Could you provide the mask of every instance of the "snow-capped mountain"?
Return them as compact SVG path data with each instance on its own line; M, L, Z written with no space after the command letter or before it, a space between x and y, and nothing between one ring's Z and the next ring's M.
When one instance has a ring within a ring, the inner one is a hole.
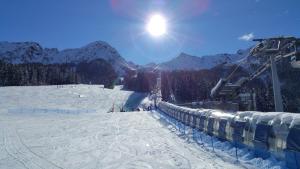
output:
M49 57L47 57L46 53L47 53L38 43L34 42L12 42L14 43L6 42L0 42L0 59L6 61L10 63L17 64L22 63L39 62L44 63L48 62ZM57 49L57 51L55 53L59 51ZM50 49L49 54L51 50Z
M181 53L180 55L173 59L169 61L162 63L158 65L158 68L162 70L192 70L209 69L214 67L220 64L226 63L227 64L231 64L239 62L244 59L246 59L249 53L250 49L246 49L248 50L240 50L235 54L225 54L209 55L200 57L189 55L185 53Z
M90 61L95 60L100 58L105 60L110 63L119 74L123 74L128 69L132 70L135 68L130 64L123 58L119 54L116 49L115 49L107 43L102 41L96 41L80 48L68 49L60 51L55 48L44 48L36 42L0 42L0 59L10 63L16 64L23 63L41 63L45 64L60 63L78 63L86 61Z

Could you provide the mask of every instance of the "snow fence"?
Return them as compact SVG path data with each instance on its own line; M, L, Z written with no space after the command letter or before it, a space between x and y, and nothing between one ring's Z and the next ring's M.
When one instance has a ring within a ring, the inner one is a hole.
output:
M246 146L254 150L255 154L260 157L266 158L272 154L279 159L286 161L286 166L293 169L300 168L300 114L277 112L254 112L254 111L230 113L219 110L205 109L194 109L178 106L165 102L160 102L158 106L161 111L183 123L186 125L198 130L206 133L211 136L215 136L221 140L229 141L240 146Z

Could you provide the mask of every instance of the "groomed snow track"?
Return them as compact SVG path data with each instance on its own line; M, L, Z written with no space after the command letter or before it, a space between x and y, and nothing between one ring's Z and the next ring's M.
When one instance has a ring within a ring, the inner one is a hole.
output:
M135 169L150 168L154 169L158 168L171 169L175 168L186 169L201 168L236 169L244 167L233 160L227 160L219 157L214 153L209 150L203 149L196 144L181 137L164 122L156 112L115 112L117 113L93 114L59 115L59 117L50 115L45 116L36 114L32 117L23 115L4 117L6 122L1 122L2 133L1 138L3 140L0 144L0 169L12 168L17 169L21 168L38 169L42 168L65 169L81 168L86 169L96 168L107 169Z
M72 85L59 88L55 86L23 87L8 87L0 88L0 169L38 169L42 168L49 169L114 169L118 168L123 169L161 168L197 169L217 168L222 169L226 168L231 169L245 168L244 165L235 162L234 158L222 158L210 150L204 149L191 139L183 135L171 125L157 112L121 112L107 113L113 102L124 103L132 93L116 89L112 90L99 88L99 86L79 85Z

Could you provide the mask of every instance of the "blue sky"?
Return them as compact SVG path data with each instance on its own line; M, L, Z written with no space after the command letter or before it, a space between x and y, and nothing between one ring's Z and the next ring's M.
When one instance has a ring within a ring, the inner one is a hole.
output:
M140 64L145 64L151 62L161 62L166 61L176 56L182 52L198 56L222 53L234 53L239 49L243 49L251 46L254 43L246 40L252 37L266 37L282 35L290 35L300 37L300 0L183 0L134 0L0 0L0 41L35 41L40 43L44 47L63 49L80 47L97 40L106 41L116 48L123 57L128 60ZM168 21L168 35L158 38L151 37L145 30L147 19L152 13L160 13L166 17Z

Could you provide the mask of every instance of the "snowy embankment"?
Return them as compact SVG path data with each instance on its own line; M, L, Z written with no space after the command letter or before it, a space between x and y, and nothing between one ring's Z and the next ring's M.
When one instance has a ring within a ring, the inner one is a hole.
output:
M287 167L296 169L299 168L300 156L300 115L298 114L274 112L265 113L261 112L241 112L233 113L216 110L202 109L194 109L177 106L166 102L160 102L159 107L162 111L162 116L175 128L185 135L191 138L200 144L211 148L223 157L226 157L226 153L231 156L233 156L244 165L250 164L259 168L283 168Z
M135 102L140 98L136 96L137 95L141 97L144 95L137 93L129 91L124 91L120 90L120 86L115 87L113 90L104 88L102 85L61 85L57 86L53 86L39 86L7 87L1 87L0 90L0 113L6 112L11 113L53 113L74 114L83 113L108 112L114 107L115 111L119 111L121 107L131 102ZM136 100L129 99L133 96L137 97L132 98Z
M132 92L122 91L118 89L111 90L99 88L99 86L81 85L70 85L59 88L55 86L23 87L6 87L0 88L0 163L0 169L21 169L25 168L34 169L40 168L55 169L90 169L97 168L106 169L111 168L113 169L118 168L122 169L131 168L141 169L142 168L171 168L179 168L183 169L196 168L218 168L227 169L244 168L240 164L220 157L214 153L202 148L193 142L181 138L176 135L169 124L156 112L124 112L106 113L110 110L113 103L122 105L126 102L136 102L131 100Z

